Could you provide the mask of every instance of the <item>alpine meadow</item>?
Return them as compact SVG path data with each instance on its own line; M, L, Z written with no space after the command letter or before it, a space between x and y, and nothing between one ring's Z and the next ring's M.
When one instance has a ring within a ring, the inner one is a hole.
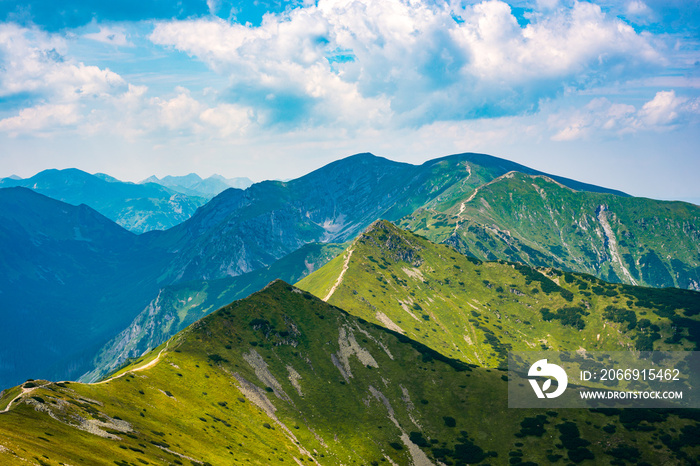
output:
M465 466L470 465L699 465L700 458L700 6L694 2L575 0L335 0L128 2L121 4L76 0L54 3L0 3L0 465L195 465Z

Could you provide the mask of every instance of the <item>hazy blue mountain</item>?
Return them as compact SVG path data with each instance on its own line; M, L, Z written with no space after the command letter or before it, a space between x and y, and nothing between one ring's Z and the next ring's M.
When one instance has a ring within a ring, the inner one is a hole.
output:
M122 182L108 175L102 174L92 175L77 169L54 170L44 170L31 178L17 180L8 178L0 180L0 187L9 187L20 186L28 188L52 198L74 205L86 204L130 231L141 233L146 231L169 228L189 218L197 208L206 202L206 197L187 195L154 183L140 184Z
M0 341L0 387L16 383L33 374L44 377L77 377L85 371L85 367L99 347L132 320L136 309L142 309L159 288L156 279L166 257L164 253L143 245L138 236L124 229L86 205L73 206L20 187L0 189Z
M178 332L210 313L236 300L242 299L253 293L262 289L273 280L280 279L290 282L295 282L318 269L345 249L345 244L327 243L310 243L279 260L270 266L256 271L237 276L208 281L194 281L165 287L159 290L157 295L134 319L127 327L100 349L93 362L94 368L80 379L89 382L97 380L117 369L130 358L137 358L150 349L156 348Z
M230 188L245 189L253 184L251 179L244 177L237 177L228 179L220 175L213 175L205 179L194 173L183 176L166 176L160 179L155 176L151 176L141 183L156 183L187 195L211 198Z

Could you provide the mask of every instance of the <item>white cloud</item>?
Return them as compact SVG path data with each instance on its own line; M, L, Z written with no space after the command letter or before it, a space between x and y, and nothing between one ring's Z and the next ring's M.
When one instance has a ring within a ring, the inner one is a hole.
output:
M100 26L99 28L99 32L85 34L84 37L95 41L117 46L126 46L133 47L133 45L127 38L126 33L123 29L114 27Z
M646 125L653 126L666 126L674 124L679 119L679 112L683 111L684 104L687 102L687 99L676 96L675 91L659 91L652 100L644 104L639 113L640 118Z
M651 35L639 34L619 19L607 16L597 5L574 2L570 9L555 2L544 2L525 27L520 25L507 4L495 0L452 8L446 3L411 0L322 0L278 14L266 14L260 26L233 24L215 17L157 23L150 37L152 42L189 53L229 80L229 88L198 91L178 88L172 93L153 96L148 87L133 85L111 70L82 63L70 56L71 38L10 24L0 24L0 98L29 94L28 108L0 121L0 130L18 134L62 129L91 134L103 132L128 138L182 136L201 138L255 137L320 128L345 136L360 132L420 128L440 122L533 114L547 101L572 90L644 79L644 69L665 63ZM577 112L566 112L550 120L559 140L582 137L595 129L620 132L675 124L688 102L679 102L662 95L635 113L633 124L628 107L602 101ZM79 37L117 45L130 45L125 31L119 27L99 25L99 32ZM35 124L27 121L33 111L37 116Z
M192 126L192 122L203 110L203 105L199 102L190 96L189 91L183 88L177 88L178 95L172 99L164 100L157 98L152 101L158 109L158 123L171 130L190 129Z
M590 137L596 134L605 133L620 135L642 131L667 131L681 125L696 122L700 119L700 99L690 99L676 96L675 91L659 91L653 99L647 102L639 109L631 105L612 102L606 98L598 98L594 99L582 109L563 112L549 116L549 124L556 132L551 139L557 141L569 141Z
M634 15L649 14L651 11L649 7L641 0L632 0L627 3L626 9L628 14Z
M65 56L66 44L63 39L55 35L50 35L34 28L25 28L9 23L0 24L0 55L2 62L0 69L0 97L26 93L34 94L59 102L66 103L92 97L100 97L122 91L126 86L125 81L117 74L109 70L73 61Z
M220 137L227 137L233 135L238 135L245 134L251 126L257 119L253 110L235 105L227 104L222 104L212 108L208 108L199 114L199 118L203 124L215 129Z
M521 28L507 4L499 1L488 1L451 10L445 3L401 0L371 1L320 0L318 4L275 15L266 14L260 27L231 24L219 19L201 19L158 23L150 37L155 44L174 47L202 60L212 69L231 78L231 102L255 106L271 114L267 121L285 120L284 105L295 105L297 121L329 122L354 120L356 124L386 124L392 120L398 124L421 125L432 121L520 114L536 110L541 99L552 98L570 87L583 87L635 77L646 68L664 63L648 36L638 34L620 19L609 17L596 5L576 2L570 10L561 8L533 15L531 23Z
M7 118L0 120L0 132L7 132L14 137L19 133L33 132L43 134L50 130L59 129L62 127L74 125L82 119L76 105L72 104L64 104L62 105L43 105L22 109L17 116Z

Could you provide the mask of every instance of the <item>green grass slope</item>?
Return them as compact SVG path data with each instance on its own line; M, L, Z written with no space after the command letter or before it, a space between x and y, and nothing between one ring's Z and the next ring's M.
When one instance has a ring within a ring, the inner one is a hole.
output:
M552 269L538 269L507 262L483 262L460 254L448 245L436 244L385 221L378 221L355 240L347 251L316 272L299 281L298 286L357 316L397 331L450 357L487 367L505 366L508 352L545 349L564 350L694 350L700 341L700 293L688 290L668 289L662 290L607 283L589 275L562 272Z
M400 221L399 225L427 237L433 241L451 244L462 253L484 260L502 259L537 266L547 266L594 275L607 281L658 287L675 287L700 290L700 207L688 203L662 201L574 190L546 177L512 172L479 187L462 196L432 207L418 210Z
M279 280L258 293L207 316L113 378L98 384L27 382L22 387L23 393L0 418L0 464L90 464L98 465L183 464L202 465L243 464L378 464L417 465L515 464L518 459L536 463L624 464L626 459L653 464L689 463L700 454L700 446L688 440L697 434L697 422L685 412L646 412L630 417L617 412L508 410L504 373L454 361L406 337L353 316Z

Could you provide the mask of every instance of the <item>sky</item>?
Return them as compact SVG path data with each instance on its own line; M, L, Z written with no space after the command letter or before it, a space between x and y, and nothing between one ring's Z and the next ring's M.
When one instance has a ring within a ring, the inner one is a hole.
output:
M204 177L216 173L228 177L246 176L254 180L295 178L335 160L363 151L414 164L453 153L480 152L512 160L539 170L652 198L684 200L700 204L700 2L696 0L561 1L355 0L234 1L230 0L135 1L30 0L23 2L0 1L0 175L28 177L44 169L73 167L130 181L195 172Z

